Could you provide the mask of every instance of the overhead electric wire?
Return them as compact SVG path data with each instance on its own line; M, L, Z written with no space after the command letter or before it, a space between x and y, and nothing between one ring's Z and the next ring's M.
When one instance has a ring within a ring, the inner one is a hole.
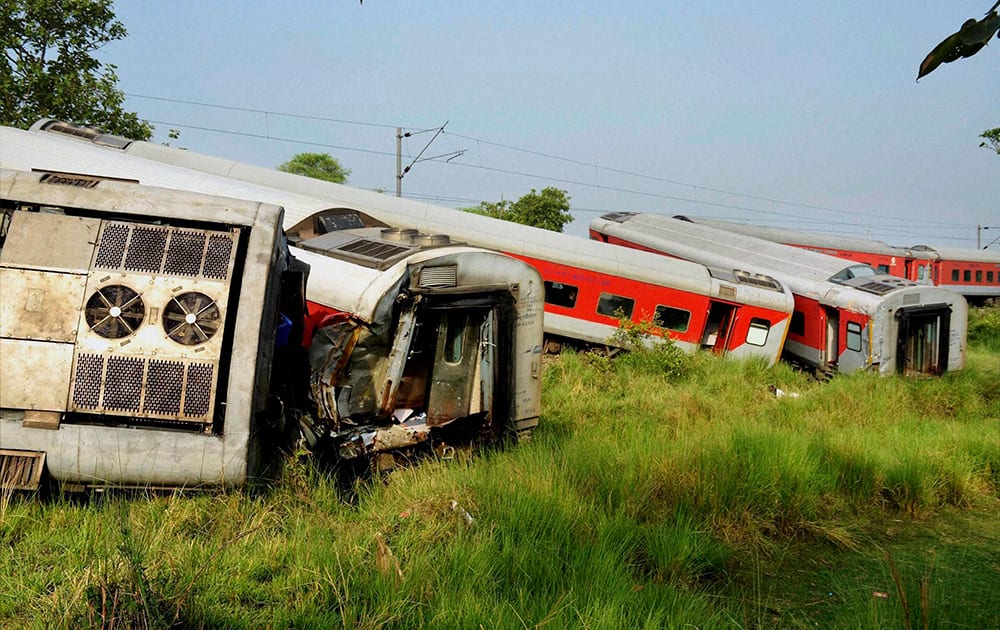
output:
M808 204L736 192L597 164L451 132L445 130L444 134L485 145L594 169L596 181L601 170L617 174L689 188L695 190L842 215L871 216L866 212ZM482 151L478 151L481 164L469 164L455 161L427 160L470 168L478 168L487 171L640 196L698 204L784 218L793 218L799 223L829 224L831 219L806 219L800 215L699 199L600 184L574 179L555 177L482 165ZM308 120L382 128L408 128L398 125L366 122L223 105L187 100L126 93L131 97L220 109ZM269 134L257 134L200 126L159 121L149 121L157 124L278 141L386 156L396 156L391 152L273 136ZM891 229L915 234L910 230L969 230L971 226L956 226L953 222L933 221L927 220L915 223L904 217L887 217L891 220L908 223ZM869 229L878 228L867 223L835 221L842 225Z

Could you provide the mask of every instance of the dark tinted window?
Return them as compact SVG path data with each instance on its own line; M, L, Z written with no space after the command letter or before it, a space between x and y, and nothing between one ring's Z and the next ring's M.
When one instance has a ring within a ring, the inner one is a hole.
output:
M690 312L662 305L657 305L655 312L655 320L658 325L664 328L680 332L685 332L688 328L690 317Z
M801 336L805 334L805 318L803 312L795 310L797 311L793 311L789 329L789 333Z
M607 293L602 293L597 306L597 314L613 317L620 317L631 318L635 301L630 298Z
M987 283L991 283L993 282L994 274L992 271L988 271L987 274Z
M952 281L958 281L959 279L959 270L955 269L952 272L951 276Z
M888 265L883 264L879 264L877 268L877 271L882 274L887 274L889 273L889 269Z
M964 270L963 275L963 280L967 282L971 281L971 271L969 270Z
M982 271L978 270L977 270L975 274L976 281L977 283L981 283L983 278Z
M574 308L578 293L578 288L574 286L555 282L546 281L544 284L545 288L545 299L546 303L568 308Z

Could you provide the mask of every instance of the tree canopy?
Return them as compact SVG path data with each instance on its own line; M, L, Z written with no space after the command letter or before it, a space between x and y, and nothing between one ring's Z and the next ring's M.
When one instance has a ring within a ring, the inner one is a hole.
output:
M565 225L573 220L570 210L570 198L566 191L551 187L546 187L540 193L533 189L516 201L502 200L498 202L483 201L477 207L461 208L465 211L541 228L561 233Z
M949 36L937 45L923 60L918 71L918 80L933 71L942 63L949 63L961 58L969 57L979 52L1000 29L1000 15L996 12L1000 4L1000 0L997 1L980 21L972 18L965 21L959 30Z
M3 48L3 58L0 64L0 121L5 125L26 128L41 118L57 118L100 128L105 131L135 139L148 140L153 128L134 113L123 111L124 94L117 87L116 65L99 62L92 54L107 43L124 38L127 32L123 24L115 18L110 0L0 0L0 42Z
M297 153L291 159L277 167L280 171L314 178L340 184L345 184L352 171L343 167L338 160L326 153Z
M979 146L993 150L1000 156L1000 127L996 128L984 131L979 137L984 139Z

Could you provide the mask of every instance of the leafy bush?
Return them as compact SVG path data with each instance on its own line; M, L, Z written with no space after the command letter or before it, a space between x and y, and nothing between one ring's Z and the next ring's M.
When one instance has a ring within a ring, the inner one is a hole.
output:
M969 313L968 340L970 345L979 346L988 350L1000 352L1000 307L995 307L970 308Z
M671 378L678 378L687 374L692 365L692 357L679 348L670 336L668 330L659 325L655 318L638 322L634 322L621 315L618 320L618 328L608 341L613 345L624 349L629 352L619 359L625 369L639 370L648 373L662 373Z

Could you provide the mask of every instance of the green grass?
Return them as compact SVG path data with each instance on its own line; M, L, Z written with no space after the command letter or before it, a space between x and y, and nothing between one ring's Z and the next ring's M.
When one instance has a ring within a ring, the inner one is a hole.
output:
M483 628L902 628L1000 628L1000 356L988 335L974 338L966 371L926 381L858 375L821 383L783 366L721 361L707 354L684 358L661 348L615 359L568 353L545 364L543 418L531 443L428 463L346 489L299 457L287 456L273 478L241 491L215 494L124 493L41 502L30 496L0 496L0 627L218 627ZM800 396L776 398L769 384Z

